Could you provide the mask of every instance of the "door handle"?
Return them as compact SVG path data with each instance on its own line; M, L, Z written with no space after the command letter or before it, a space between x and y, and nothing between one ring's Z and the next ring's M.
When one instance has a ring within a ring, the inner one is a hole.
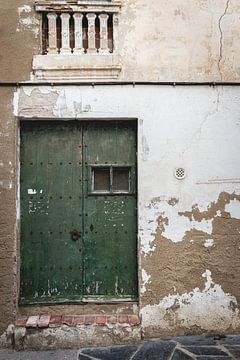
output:
M81 232L75 229L71 231L70 232L71 238L73 241L77 241L77 240L81 239Z

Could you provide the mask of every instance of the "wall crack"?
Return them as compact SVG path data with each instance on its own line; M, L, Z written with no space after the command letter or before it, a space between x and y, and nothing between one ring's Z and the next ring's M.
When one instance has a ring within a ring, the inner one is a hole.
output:
M223 19L227 13L229 6L230 0L227 0L224 12L220 17L218 23L219 30L220 34L219 47L219 51L218 68L220 76L221 81L222 79L221 64L223 53L223 33L221 24Z

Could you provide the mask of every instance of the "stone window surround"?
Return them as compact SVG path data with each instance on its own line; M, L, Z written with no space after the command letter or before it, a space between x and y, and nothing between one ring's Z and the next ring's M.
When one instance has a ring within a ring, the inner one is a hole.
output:
M113 14L114 38L114 53L103 53L71 54L59 54L37 55L33 56L33 79L40 81L90 81L116 80L118 78L121 71L121 60L118 51L118 46L117 29L119 20L118 17L121 7L121 1L117 0L107 1L66 0L39 0L35 2L35 10L38 12L45 12L49 13L60 12L65 13L70 12L83 13L98 13L100 12Z

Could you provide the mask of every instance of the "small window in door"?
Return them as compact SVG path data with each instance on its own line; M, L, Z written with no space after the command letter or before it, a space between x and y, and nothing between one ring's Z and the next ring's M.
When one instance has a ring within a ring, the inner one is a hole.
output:
M109 192L110 190L110 173L109 168L95 168L92 173L93 179L93 191L96 192Z
M113 192L129 192L130 190L130 169L128 168L113 168L113 187L112 185Z
M114 194L131 193L131 167L127 167L115 166L109 165L108 167L104 166L91 166L91 182L90 180L91 186L90 193L99 194Z

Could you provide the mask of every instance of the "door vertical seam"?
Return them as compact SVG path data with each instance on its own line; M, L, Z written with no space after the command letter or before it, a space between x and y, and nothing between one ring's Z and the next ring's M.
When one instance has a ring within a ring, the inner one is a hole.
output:
M81 215L82 223L82 249L81 253L82 257L82 285L81 298L83 298L85 294L85 271L84 254L85 250L84 241L85 228L84 227L84 200L85 202L84 195L84 190L85 186L84 177L84 124L83 122L80 126L81 132L81 147L82 151L81 156L82 169L81 174L81 186L82 206L81 211L82 217Z

